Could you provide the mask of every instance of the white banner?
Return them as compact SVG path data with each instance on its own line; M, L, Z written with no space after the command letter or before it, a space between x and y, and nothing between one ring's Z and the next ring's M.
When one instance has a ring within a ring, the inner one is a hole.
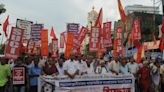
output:
M134 92L135 89L134 86L135 83L133 75L127 74L129 75L111 75L107 74L99 75L93 75L89 74L91 75L78 76L73 79L71 79L65 76L54 77L50 76L40 76L38 84L38 92Z

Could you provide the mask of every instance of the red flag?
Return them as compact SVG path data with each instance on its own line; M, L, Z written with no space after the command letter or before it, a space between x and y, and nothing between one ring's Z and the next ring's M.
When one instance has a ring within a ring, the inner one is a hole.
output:
M68 32L68 36L66 44L66 49L64 54L65 58L70 58L71 53L73 48L73 45L74 33L70 32Z
M159 48L162 50L164 50L164 33L160 39L160 41Z
M120 14L122 22L125 23L126 21L126 16L123 9L122 5L120 0L118 0L118 7Z
M48 56L48 29L42 29L41 32L41 56Z
M152 35L152 40L154 43L155 46L157 44L157 42L154 32Z
M100 27L100 29L102 24L103 18L103 14L102 9L101 7L99 14L95 23L95 27Z
M164 18L163 20L161 29L162 35L160 39L159 49L160 48L162 50L164 50Z
M27 44L26 48L25 53L28 53L28 49L30 41L29 39L27 42Z
M142 52L142 44L140 42L139 45L137 54L137 58L136 63L138 63L139 64L141 60Z
M6 47L5 53L5 57L7 58L18 59L16 58L20 55L20 51L22 46L22 40L24 31L22 29L14 27L12 27L10 37L8 41L8 43Z
M32 54L33 54L35 46L35 42L32 40L28 40L27 45L28 46L27 49L27 53Z
M85 38L86 34L87 36L88 30L88 29L84 27L83 26L78 34L78 40L80 41L80 45L82 43Z
M76 38L78 37L74 37L73 42L73 49L77 49L81 47L80 41Z
M164 20L163 18L161 30L162 34L164 34Z
M52 57L57 58L58 56L58 40L56 39L57 40L52 40Z
M140 21L137 17L133 22L133 28L131 29L133 29L130 35L129 39L132 43L134 40L140 40L141 38L141 34Z
M64 33L63 31L60 35L60 48L64 48L64 44L65 40L64 37Z
M54 32L53 26L51 29L50 37L51 35L52 39L56 40L57 38Z
M134 31L132 31L130 35L129 39L131 42L134 41Z
M117 57L117 39L114 39L114 43L113 48L114 51L113 52L114 57Z
M141 33L140 22L139 18L136 18L133 22L133 33L134 31L133 38L135 40L140 40L141 38Z
M3 24L3 30L5 34L6 38L7 36L7 28L9 24L9 16L7 16L7 18Z
M99 47L98 52L101 53L106 52L106 49L104 45L104 37L103 30L102 29L98 30L100 31L99 34Z

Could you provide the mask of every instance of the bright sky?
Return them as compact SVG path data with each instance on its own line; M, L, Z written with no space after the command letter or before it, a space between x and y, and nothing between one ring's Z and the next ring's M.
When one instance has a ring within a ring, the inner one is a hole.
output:
M71 22L80 23L80 25L82 25L86 26L87 24L87 15L89 11L91 11L93 6L95 6L95 10L98 11L99 11L100 8L103 7L104 21L108 20L109 21L114 21L120 18L119 13L117 6L117 0L1 0L0 3L6 4L5 5L5 9L6 7L7 11L6 13L1 15L0 18L0 22L2 23L5 19L8 14L10 17L10 23L15 26L15 23L17 18L22 19L24 19L32 21L39 23L44 23L45 27L49 29L50 31L51 26L54 26L55 32L58 38L59 38L61 32L65 31L66 29L66 23L73 23ZM128 5L140 4L148 6L153 6L153 0L121 0L123 7L127 6ZM160 0L156 0L156 2L158 1Z

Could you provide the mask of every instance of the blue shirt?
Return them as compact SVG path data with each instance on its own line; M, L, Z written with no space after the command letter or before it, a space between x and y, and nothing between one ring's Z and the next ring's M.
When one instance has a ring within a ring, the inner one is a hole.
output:
M39 76L31 77L30 78L30 85L33 86L37 86L38 84L38 78L41 73L41 71L42 71L40 67L36 67L35 66L31 67L31 68L29 72L29 74L37 74Z

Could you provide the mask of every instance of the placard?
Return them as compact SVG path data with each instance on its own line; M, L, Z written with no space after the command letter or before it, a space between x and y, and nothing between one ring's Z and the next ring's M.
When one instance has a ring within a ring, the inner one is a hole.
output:
M18 55L19 56L22 44L22 40L23 34L24 31L21 30L24 30L19 28L13 27L12 27L9 40L8 39L8 43L5 51L5 57L11 59L17 59Z
M79 28L79 24L77 23L68 23L67 26L67 32L73 32L75 37L76 36L78 35Z
M17 19L16 26L18 28L24 29L23 32L24 30L23 41L26 42L30 39L31 33L31 25L34 23L31 21L24 20L20 19Z
M92 27L92 31L90 35L90 41L89 50L90 52L94 52L98 51L99 46L99 42L100 30L102 30L98 27Z
M14 67L13 70L13 84L16 85L21 84L25 84L25 68L23 67Z

